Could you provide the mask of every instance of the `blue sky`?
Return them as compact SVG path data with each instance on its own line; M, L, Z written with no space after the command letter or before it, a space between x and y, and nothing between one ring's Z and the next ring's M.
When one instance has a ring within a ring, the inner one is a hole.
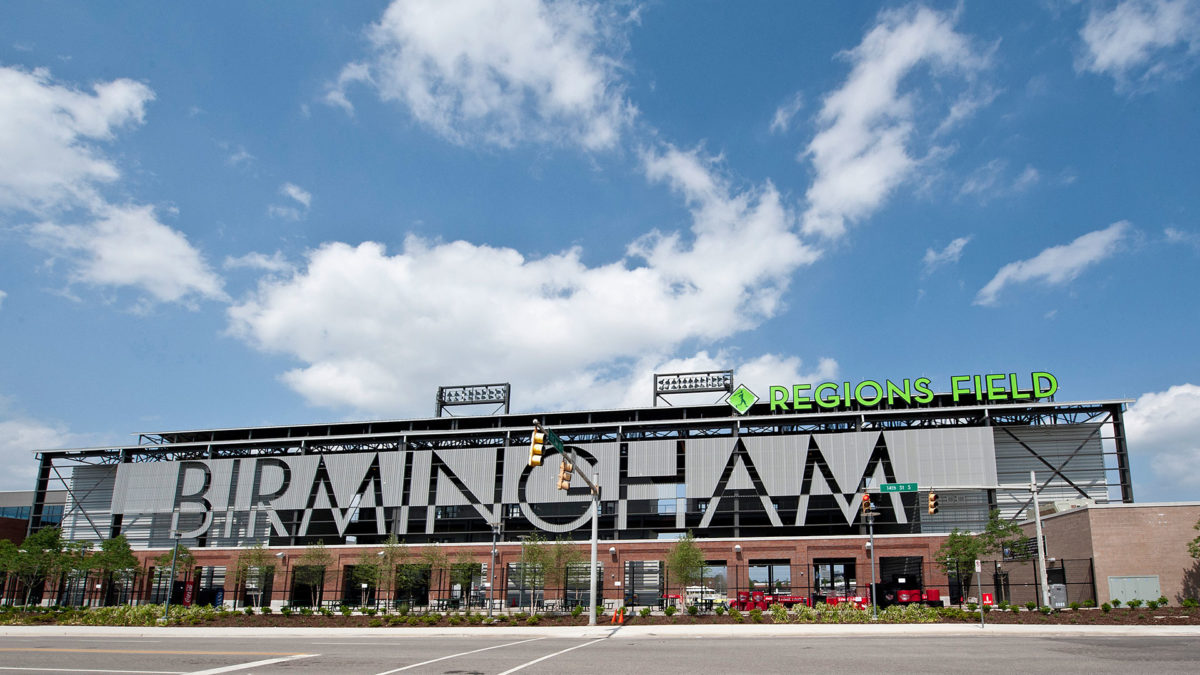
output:
M510 381L517 411L648 405L651 373L729 367L748 385L929 376L944 390L952 374L1048 370L1058 375L1060 400L1130 398L1129 431L1138 501L1200 499L1200 362L1196 347L1200 294L1200 2L1193 0L995 3L761 3L409 2L390 3L6 3L0 23L0 261L0 452L9 468L0 488L32 486L31 449L129 442L134 432L429 415L437 385Z

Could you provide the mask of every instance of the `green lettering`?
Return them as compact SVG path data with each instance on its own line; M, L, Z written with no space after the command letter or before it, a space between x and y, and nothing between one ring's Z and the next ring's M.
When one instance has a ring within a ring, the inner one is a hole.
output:
M1056 378L1051 374L1047 372L1033 372L1031 376L1034 392L1033 397L1040 398L1052 396L1057 391L1058 387ZM1048 388L1043 389L1041 385L1042 380L1048 381Z
M770 411L774 412L778 406L783 410L788 410L787 399L787 388L782 386L774 385L769 386Z
M869 407L877 406L883 397L883 389L877 382L870 380L866 380L857 385L854 392L856 400L862 405ZM865 387L873 387L875 391L874 397L864 398L862 392Z
M951 376L951 384L953 399L954 402L958 402L961 394L971 393L971 388L960 388L959 384L965 382L969 383L971 380L971 376Z
M1007 396L1002 384L994 384L998 381L1002 382L1006 376L1002 374L990 374L986 376L986 392L988 400L1005 400Z
M885 384L887 391L888 404L893 405L896 397L898 397L911 405L912 399L910 388L910 380L906 377L903 381L903 390L890 380L885 380Z
M837 383L826 382L818 385L815 390L814 394L818 405L823 408L837 408L840 402L836 392L838 387ZM822 391L832 390L834 392L832 397L827 398L822 395Z
M811 390L811 384L795 384L792 388L792 402L793 410L812 410L812 399L810 396L802 395L801 392Z
M1010 387L1010 393L1013 400L1031 399L1031 394L1023 394L1019 391L1016 373L1009 373Z
M930 387L932 381L928 378L923 377L915 380L914 385L915 391L920 395L915 397L915 401L920 404L926 404L932 402L934 397L934 393Z

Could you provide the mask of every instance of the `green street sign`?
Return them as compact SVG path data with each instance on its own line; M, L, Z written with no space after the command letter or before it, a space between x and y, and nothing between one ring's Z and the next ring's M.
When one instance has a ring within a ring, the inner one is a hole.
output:
M744 385L739 385L728 397L727 402L740 414L745 414L760 398Z
M884 483L880 485L880 490L882 493L905 492L918 492L918 483L912 482L914 483Z
M560 438L550 429L545 429L547 438L551 445L557 449L560 453L564 451L564 446Z

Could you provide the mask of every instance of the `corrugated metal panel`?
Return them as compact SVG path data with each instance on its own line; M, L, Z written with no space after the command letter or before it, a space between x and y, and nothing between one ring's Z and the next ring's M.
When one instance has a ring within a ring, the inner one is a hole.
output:
M1036 471L1039 484L1050 483L1039 493L1042 503L1059 499L1091 498L1103 504L1109 500L1101 437L1104 425L1098 424L1031 427L1000 427L995 429L996 461L999 482L1006 484L1028 484L1030 471ZM997 495L998 505L1005 517L1016 517L1030 502L1030 494L1027 490L999 491ZM1051 467L1060 468L1062 475L1084 490L1082 494L1059 476L1055 476Z
M756 467L769 494L778 496L799 494L802 482L805 454L810 438L808 434L786 436L754 437L743 439L748 452Z
M493 500L497 453L496 448L480 448L476 449L459 449L437 450L437 454L445 464L481 502L490 504ZM439 476L435 498L437 506L470 504L470 500L461 493L450 480Z
M677 441L673 440L634 441L628 444L628 476L633 477L666 477L671 478L677 475ZM675 497L675 483L668 485L628 485L626 489L627 498L633 500L657 499L668 496ZM669 494L663 494L663 488L669 489Z
M173 506L176 483L176 477L179 469L177 463L120 464L117 471L112 508L115 513L138 513L169 512Z
M714 494L719 478L732 452L736 439L728 438L719 439L691 439L686 442L685 452L686 498L709 498Z
M80 466L73 469L70 480L71 490L65 506L62 526L65 538L74 540L101 541L108 538L111 526L111 508L116 472L116 466Z

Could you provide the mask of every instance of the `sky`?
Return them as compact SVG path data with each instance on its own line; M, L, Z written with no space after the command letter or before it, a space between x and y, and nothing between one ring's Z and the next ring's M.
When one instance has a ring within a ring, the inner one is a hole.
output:
M649 406L652 373L726 369L761 394L769 384L929 377L942 392L956 374L1053 372L1060 402L1128 398L1127 427L1137 501L1200 500L1200 0L898 2L473 1L117 3L13 0L0 9L0 351L0 489L32 489L35 449L135 443L138 432L432 416L437 386L511 381L514 412Z

